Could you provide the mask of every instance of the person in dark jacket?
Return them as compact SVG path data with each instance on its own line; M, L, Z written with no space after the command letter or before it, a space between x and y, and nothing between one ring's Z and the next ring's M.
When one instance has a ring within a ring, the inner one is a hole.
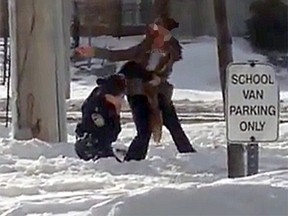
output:
M81 109L82 111L82 118L81 122L77 124L75 132L76 132L76 139L75 150L80 159L87 160L94 159L95 160L105 157L115 157L111 144L115 142L121 130L120 119L120 111L123 98L125 94L126 84L125 78L123 76L116 74L103 79L102 78L97 80L98 86L95 88L84 102Z
M157 105L161 113L163 123L169 131L177 148L180 153L187 153L196 152L182 128L178 118L172 101L173 85L168 82L174 63L182 59L182 48L180 44L169 32L171 29L178 27L178 23L171 19L162 19L160 18L147 28L145 38L140 44L125 50L111 50L95 47L80 47L76 52L82 56L87 57L103 58L112 61L118 61L129 60L129 62L119 71L127 76L127 98L132 111L133 116L137 131L137 134L130 145L125 159L126 161L135 160L142 160L146 157L150 139L153 131L151 127L151 101L147 95L145 89L150 87L154 93L156 88Z

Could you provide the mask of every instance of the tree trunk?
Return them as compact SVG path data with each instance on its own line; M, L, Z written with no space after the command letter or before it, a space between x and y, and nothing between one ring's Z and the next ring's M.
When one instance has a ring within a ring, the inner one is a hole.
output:
M218 56L220 77L224 108L226 107L226 100L225 96L226 86L226 69L229 63L233 62L232 49L232 39L231 35L229 31L227 15L226 8L226 0L214 0L214 8L217 31ZM244 148L243 144L234 144L228 143L227 150L227 155L228 177L230 178L241 177L245 176L244 161Z
M233 61L232 50L232 40L231 35L229 31L227 16L226 8L226 4L225 0L214 0L214 8L215 16L217 31L218 56L220 79L222 92L224 104L225 104L225 96L226 74L226 69L229 63Z
M57 0L9 0L10 20L11 46L12 84L12 124L13 138L23 140L35 138L50 142L61 142L67 140L65 97L65 71L67 62L65 60L65 51L63 35L63 22L59 22L62 18L61 2Z
M165 18L169 18L170 16L170 0L156 0L154 1L153 10L153 20L158 17Z
M109 19L110 28L112 32L112 36L115 37L119 36L121 32L122 22L122 1L120 0L114 0L110 2L109 2L111 6L110 11L110 21Z

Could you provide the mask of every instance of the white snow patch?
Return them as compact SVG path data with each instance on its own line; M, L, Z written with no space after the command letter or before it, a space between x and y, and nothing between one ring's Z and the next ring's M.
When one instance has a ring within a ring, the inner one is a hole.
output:
M158 147L151 141L149 152L146 160L139 162L119 163L114 159L103 159L96 162L79 160L75 155L72 143L64 143L54 144L42 142L38 140L24 141L16 141L9 138L3 138L0 142L0 215L12 216L37 215L65 216L70 215L96 216L161 215L266 215L285 215L288 183L288 124L281 124L279 142L260 144L260 167L258 175L239 179L227 179L225 125L224 123L211 123L209 124L199 124L183 125L185 131L198 153L194 154L178 154L174 144L167 130L164 130L163 143ZM125 124L116 145L128 146L135 134L135 129L132 124ZM75 124L71 124L68 129L71 136ZM4 127L0 125L0 130Z
M267 216L274 215L286 215L288 211L287 200L288 196L288 192L287 188L275 187L269 184L261 182L263 177L261 174L252 178L249 178L249 182L240 180L215 183L208 185L202 185L180 188L174 186L170 187L153 189L147 192L129 197L114 204L108 214L103 214L102 209L94 210L93 215L126 216L140 216L144 215L171 216L177 215L181 216L204 215L210 216L221 215L240 215L238 216L251 215ZM269 173L274 177L287 177L283 179L287 184L287 178L288 171Z

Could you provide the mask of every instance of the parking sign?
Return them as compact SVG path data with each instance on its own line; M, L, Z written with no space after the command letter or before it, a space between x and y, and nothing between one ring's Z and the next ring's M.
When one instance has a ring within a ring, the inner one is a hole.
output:
M227 68L226 99L226 108L225 106L227 137L228 141L233 142L269 142L278 140L279 128L279 89L276 78L274 69L270 64L258 63L232 63Z

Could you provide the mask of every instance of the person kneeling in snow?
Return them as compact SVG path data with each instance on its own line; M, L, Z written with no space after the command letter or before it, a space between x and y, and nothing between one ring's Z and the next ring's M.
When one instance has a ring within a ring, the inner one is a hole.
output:
M82 121L76 125L76 137L75 150L79 158L87 161L92 159L95 160L105 157L115 157L112 147L112 143L115 142L121 130L120 119L120 112L122 101L125 95L126 83L124 77L118 74L114 74L106 78L102 78L97 80L98 85L92 92L84 102L82 106Z

